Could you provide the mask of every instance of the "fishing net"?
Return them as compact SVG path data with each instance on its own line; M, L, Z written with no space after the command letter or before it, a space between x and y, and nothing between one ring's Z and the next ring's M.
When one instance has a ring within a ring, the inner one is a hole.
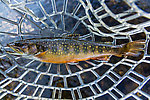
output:
M103 100L124 99L128 100L141 99L146 100L150 99L150 52L149 43L150 21L149 22L150 14L150 0L0 0L0 49L0 99L26 99L30 100L35 99L90 99ZM82 61L75 65L63 64L57 64L45 63L34 60L24 58L11 55L7 53L8 48L7 44L14 41L32 38L49 37L60 37L70 34L78 34L80 35L79 39L98 42L110 43L113 45L118 45L138 40L145 40L145 45L144 57L121 57L111 56L109 62L104 62L92 60Z

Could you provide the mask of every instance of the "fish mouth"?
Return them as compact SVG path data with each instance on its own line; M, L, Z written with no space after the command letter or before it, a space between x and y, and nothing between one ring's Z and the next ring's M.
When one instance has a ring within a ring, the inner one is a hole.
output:
M7 47L11 48L14 52L10 51L7 52L7 53L15 55L23 55L24 54L20 48L16 46L8 44L7 43Z

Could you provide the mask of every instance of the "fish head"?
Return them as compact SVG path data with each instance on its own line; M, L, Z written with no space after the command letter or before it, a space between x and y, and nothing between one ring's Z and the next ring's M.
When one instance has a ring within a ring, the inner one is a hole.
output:
M22 55L31 55L32 53L32 55L36 53L37 53L37 46L33 43L17 42L13 43L9 43L7 46L11 48L14 52L15 54Z

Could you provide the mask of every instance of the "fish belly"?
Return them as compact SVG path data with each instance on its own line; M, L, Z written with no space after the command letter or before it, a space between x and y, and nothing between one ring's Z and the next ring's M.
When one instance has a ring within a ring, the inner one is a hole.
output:
M62 55L58 55L50 54L42 53L38 55L35 56L42 62L55 63L59 64L60 63L67 63L76 62L83 61L91 59L100 59L108 56L111 54L104 54L94 53L96 54L90 53L87 54L81 53L77 55L75 54Z

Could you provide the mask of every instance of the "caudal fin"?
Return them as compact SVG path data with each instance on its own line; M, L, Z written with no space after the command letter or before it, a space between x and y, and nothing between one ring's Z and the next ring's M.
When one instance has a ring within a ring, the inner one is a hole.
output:
M124 47L120 48L123 50L124 54L122 55L128 56L132 56L136 57L141 55L142 53L143 52L144 52L145 45L145 41L143 40L140 40L136 41L130 42L122 46Z

